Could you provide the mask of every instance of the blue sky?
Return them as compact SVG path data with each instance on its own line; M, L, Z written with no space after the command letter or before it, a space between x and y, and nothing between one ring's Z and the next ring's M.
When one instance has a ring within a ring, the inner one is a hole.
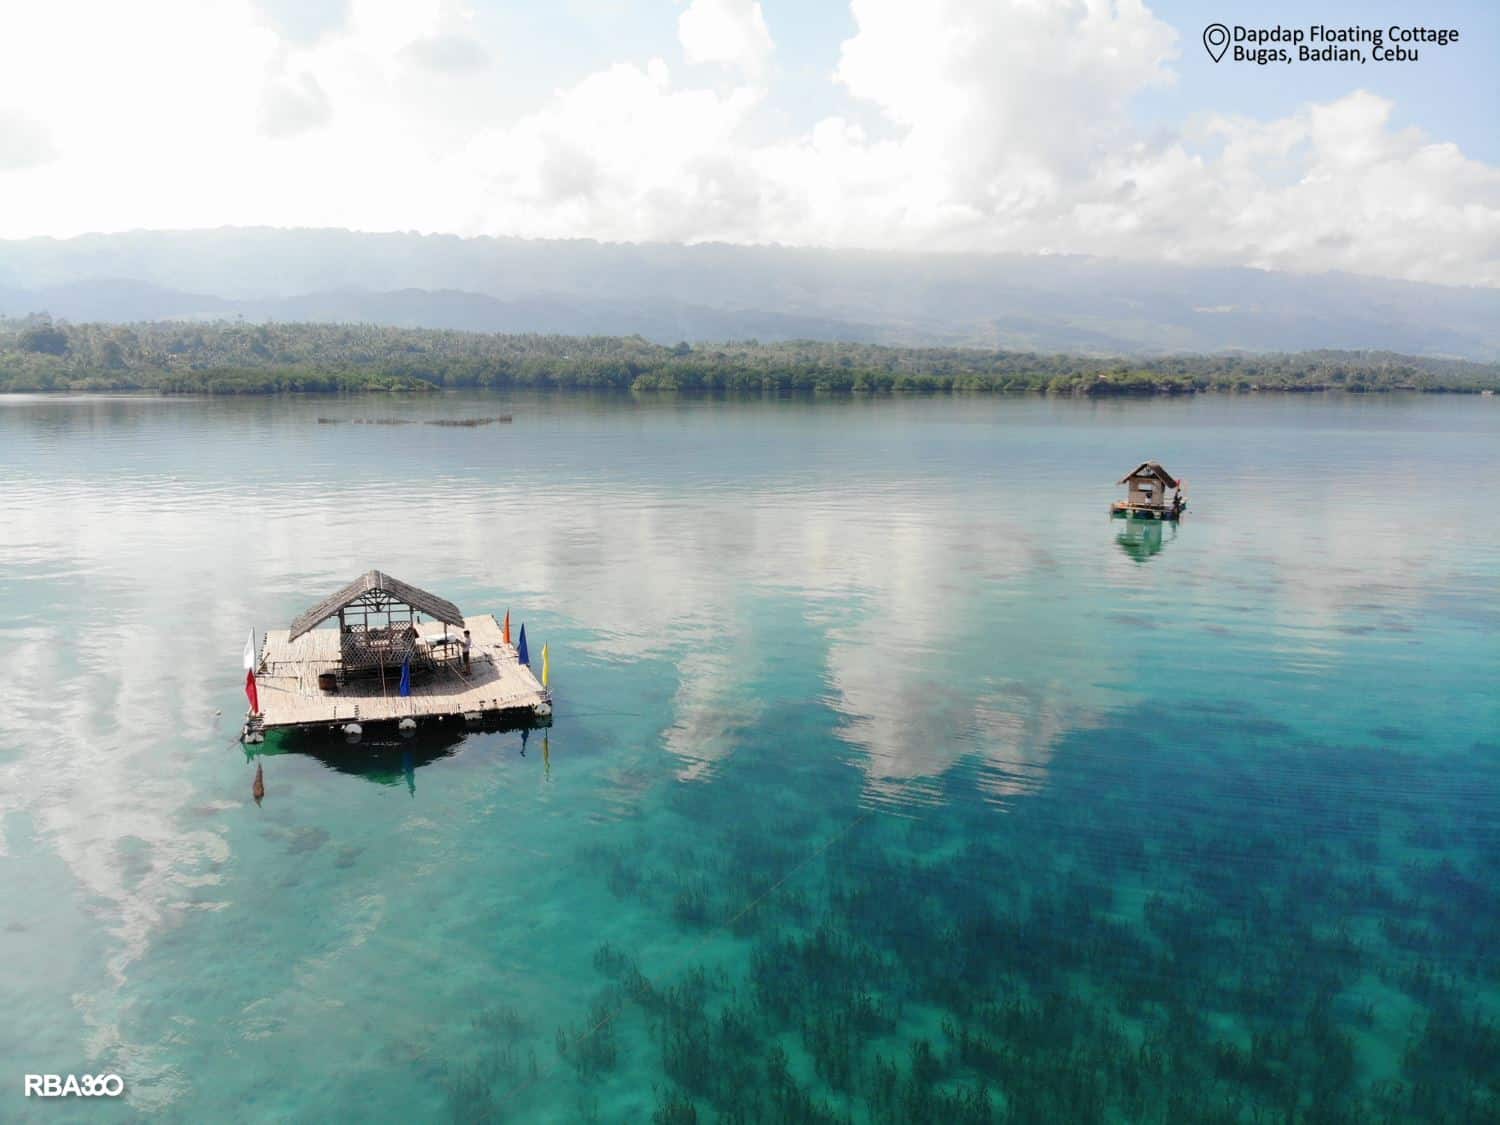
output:
M1500 285L1499 3L1195 3L1178 0L811 0L566 0L546 5L470 0L160 0L138 7L97 0L51 0L11 6L0 37L0 237L66 236L92 230L256 224L643 241L716 241L958 251L1061 252L1309 271L1330 269L1462 284ZM1199 36L1212 21L1259 26L1422 24L1460 29L1458 45L1422 47L1418 63L1251 65L1210 61Z
M1192 111L1218 111L1258 117L1285 116L1303 102L1331 100L1357 87L1394 100L1394 124L1418 127L1435 136L1457 142L1468 154L1492 163L1500 161L1500 65L1500 3L1441 0L1394 2L1390 0L1291 2L1205 4L1179 0L1151 4L1152 9L1183 36L1182 54L1176 65L1181 80L1174 91L1144 94L1138 110L1143 121L1171 122ZM1203 27L1212 22L1262 27L1321 24L1386 28L1391 25L1459 28L1462 37L1458 44L1434 49L1416 64L1330 63L1265 68L1210 61L1199 40Z

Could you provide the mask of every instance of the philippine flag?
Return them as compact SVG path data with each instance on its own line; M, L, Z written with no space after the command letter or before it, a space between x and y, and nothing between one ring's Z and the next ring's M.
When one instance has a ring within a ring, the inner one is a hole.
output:
M245 647L243 660L246 673L245 690L250 706L250 714L259 714L258 696L255 675L256 655L254 641L254 633L252 628Z

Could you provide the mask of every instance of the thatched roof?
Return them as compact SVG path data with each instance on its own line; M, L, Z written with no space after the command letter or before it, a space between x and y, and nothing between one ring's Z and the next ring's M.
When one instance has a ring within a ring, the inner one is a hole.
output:
M301 614L290 626L288 640L294 640L319 625L362 596L373 591L381 592L439 621L461 628L465 619L458 607L451 602L376 570L371 570Z
M1144 462L1116 483L1123 485L1135 478L1146 476L1160 480L1166 487L1173 488L1177 487L1179 482L1170 475L1159 463L1153 461Z

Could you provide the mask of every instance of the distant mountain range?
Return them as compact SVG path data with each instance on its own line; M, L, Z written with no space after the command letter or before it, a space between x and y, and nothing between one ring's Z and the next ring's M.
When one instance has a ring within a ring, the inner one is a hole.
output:
M252 228L0 241L0 316L43 311L77 321L224 319L366 323L493 332L638 335L657 342L814 339L918 345L955 345L1094 354L1371 349L1489 361L1500 359L1500 290L1441 286L1336 274L1308 275L1123 262L1075 256L945 255L721 245L628 244Z

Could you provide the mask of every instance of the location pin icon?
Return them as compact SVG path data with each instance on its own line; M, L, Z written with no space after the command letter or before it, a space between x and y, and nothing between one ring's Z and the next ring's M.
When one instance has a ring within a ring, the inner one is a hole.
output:
M1227 50L1230 40L1230 33L1228 28L1220 23L1213 23L1206 27L1202 36L1205 47L1211 57L1216 63L1221 60Z

